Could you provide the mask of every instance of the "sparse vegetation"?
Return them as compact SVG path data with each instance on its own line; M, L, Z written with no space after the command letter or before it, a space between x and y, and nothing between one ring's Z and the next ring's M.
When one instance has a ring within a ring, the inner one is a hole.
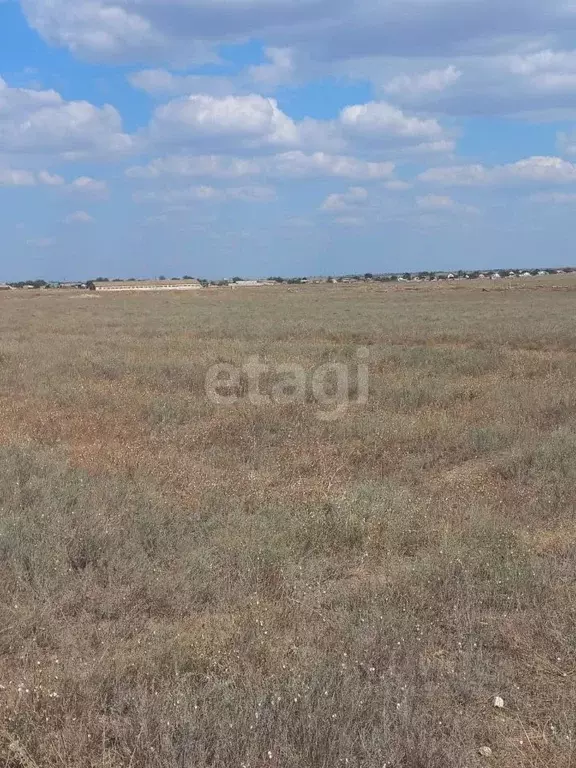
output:
M514 285L482 282L310 286L168 295L8 292L0 297L0 755L5 768L264 768L478 768L552 768L576 765L576 389L576 279L567 276ZM358 345L370 347L371 399L330 424L316 419L314 405L218 407L204 397L204 371L215 362L242 363L249 355L307 366L352 359Z

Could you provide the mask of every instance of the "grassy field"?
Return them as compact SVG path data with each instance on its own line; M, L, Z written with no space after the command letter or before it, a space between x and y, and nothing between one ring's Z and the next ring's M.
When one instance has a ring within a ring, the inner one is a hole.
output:
M332 286L204 291L197 295L97 295L69 292L14 292L0 296L0 765L4 768L394 768L570 768L576 761L576 279L558 277L520 282L406 286ZM214 404L205 395L206 370L215 363L241 364L254 354L271 364L299 363L308 372L331 360L352 365L359 347L370 350L370 395L367 405L352 404L339 420L322 421L312 396L303 403L254 405L242 396L233 407Z

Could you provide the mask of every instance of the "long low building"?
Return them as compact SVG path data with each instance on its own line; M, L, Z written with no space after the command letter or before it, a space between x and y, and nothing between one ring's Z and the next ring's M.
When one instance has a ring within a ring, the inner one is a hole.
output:
M90 289L99 292L141 291L164 291L168 290L173 291L198 290L202 289L200 282L196 280L147 280L145 281L96 281L89 284Z

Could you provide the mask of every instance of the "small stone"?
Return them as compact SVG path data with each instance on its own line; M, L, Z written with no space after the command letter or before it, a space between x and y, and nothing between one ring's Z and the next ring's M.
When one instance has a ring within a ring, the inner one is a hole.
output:
M492 756L493 754L492 750L490 747L484 746L479 749L479 754L484 757L488 758Z
M503 709L505 708L505 704L503 699L498 696L494 698L493 705L496 708Z

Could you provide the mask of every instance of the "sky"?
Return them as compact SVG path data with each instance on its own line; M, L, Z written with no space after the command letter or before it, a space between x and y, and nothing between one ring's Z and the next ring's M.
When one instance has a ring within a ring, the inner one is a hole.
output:
M575 265L573 227L576 211L576 8L575 0L301 0L0 0L0 281L38 278L61 280L195 275L204 278L284 276Z

